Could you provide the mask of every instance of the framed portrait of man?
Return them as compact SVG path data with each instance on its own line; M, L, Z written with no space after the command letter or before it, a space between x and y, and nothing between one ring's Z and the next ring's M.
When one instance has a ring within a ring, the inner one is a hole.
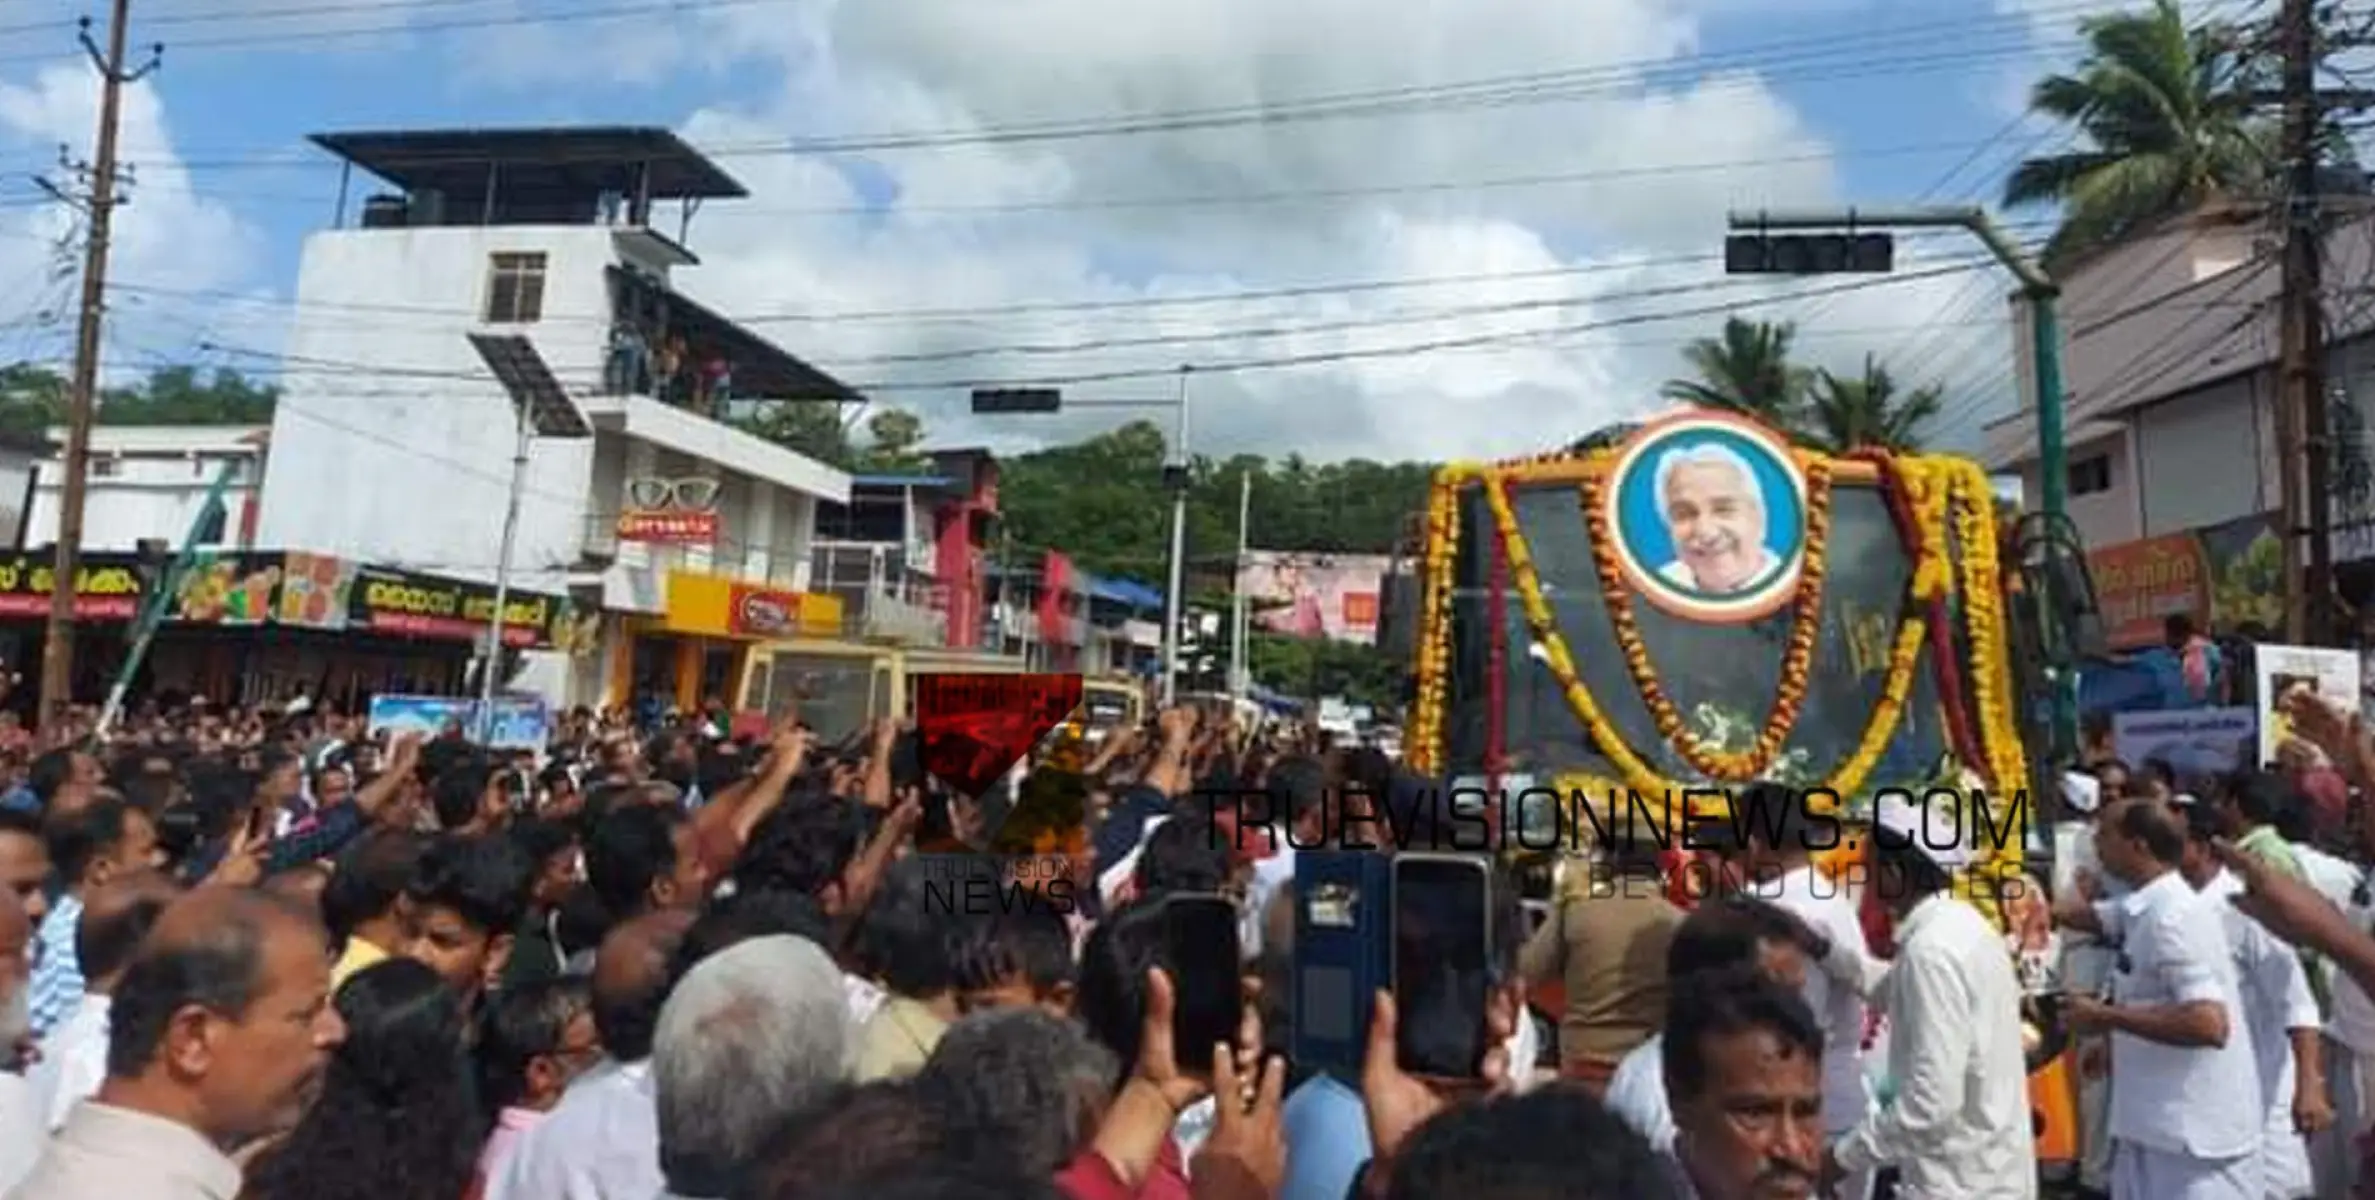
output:
M1791 601L1805 558L1806 485L1804 475L1786 442L1775 432L1745 419L1714 413L1688 413L1643 427L1621 449L1603 486L1604 513L1627 584L1661 611L1692 621L1733 625L1765 618Z

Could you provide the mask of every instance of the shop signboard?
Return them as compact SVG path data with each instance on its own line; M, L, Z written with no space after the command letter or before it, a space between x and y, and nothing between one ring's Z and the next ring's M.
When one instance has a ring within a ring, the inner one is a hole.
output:
M2162 640L2165 619L2173 615L2186 615L2201 627L2207 618L2210 595L2208 572L2199 540L2191 531L2123 543L2090 551L2087 559L2108 641L2112 647L2125 649L2155 644Z
M129 621L137 616L144 588L130 555L88 554L81 556L76 576L72 616L79 621ZM53 553L10 555L0 559L0 618L43 618L48 614L54 578L54 557Z
M345 629L350 616L357 564L335 556L292 551L284 555L280 592L274 619L278 624L333 632Z
M394 635L448 640L475 641L483 637L494 610L494 588L415 572L368 566L356 568L351 586L348 625L353 628ZM504 645L521 649L549 648L557 610L565 605L552 596L514 591L507 600L503 634Z
M181 576L168 618L183 624L249 626L265 624L271 617L283 573L282 556L274 554L247 554L234 551L200 550L194 554L186 572Z

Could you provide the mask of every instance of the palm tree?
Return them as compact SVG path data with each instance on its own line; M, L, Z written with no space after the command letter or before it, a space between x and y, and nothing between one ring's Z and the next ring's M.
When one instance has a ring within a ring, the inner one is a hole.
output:
M1792 323L1753 322L1736 316L1727 319L1720 337L1698 339L1683 350L1683 357L1697 371L1698 379L1670 379L1660 391L1668 399L1739 414L1785 429L1793 427L1801 415L1806 379L1804 371L1788 362L1795 331Z
M2073 74L2053 74L2034 85L2031 108L2075 127L2087 146L2022 162L2006 181L2005 203L2012 207L2060 204L2063 221L2044 249L2048 271L2134 234L2155 222L2223 197L2258 195L2273 160L2269 127L2254 115L2253 93L2261 70L2230 29L2215 24L2188 28L2175 0L2155 0L2150 8L2085 18L2079 25L2088 47Z
M1898 383L1886 368L1868 356L1860 376L1840 377L1827 370L1817 371L1811 387L1804 441L1830 454L1841 454L1861 448L1880 448L1895 451L1918 451L1925 437L1925 428L1943 409L1943 388L1934 384L1899 395Z

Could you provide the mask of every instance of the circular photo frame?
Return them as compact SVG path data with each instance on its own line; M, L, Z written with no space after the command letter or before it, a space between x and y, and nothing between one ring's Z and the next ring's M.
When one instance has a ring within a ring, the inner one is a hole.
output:
M1696 411L1668 418L1641 428L1622 446L1603 483L1603 513L1625 581L1656 608L1678 618L1709 624L1740 624L1767 617L1791 601L1803 567L1806 530L1806 480L1787 442L1775 432L1746 418Z

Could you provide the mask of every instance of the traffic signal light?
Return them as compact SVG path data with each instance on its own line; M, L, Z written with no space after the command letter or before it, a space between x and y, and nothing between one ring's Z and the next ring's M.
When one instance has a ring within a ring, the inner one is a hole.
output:
M1061 390L1054 388L997 388L974 390L971 395L971 411L978 415L1044 414L1058 412L1061 407Z
M1726 274L1776 274L1889 273L1893 268L1893 236L1886 233L1786 235L1753 234L1729 236L1726 241Z

